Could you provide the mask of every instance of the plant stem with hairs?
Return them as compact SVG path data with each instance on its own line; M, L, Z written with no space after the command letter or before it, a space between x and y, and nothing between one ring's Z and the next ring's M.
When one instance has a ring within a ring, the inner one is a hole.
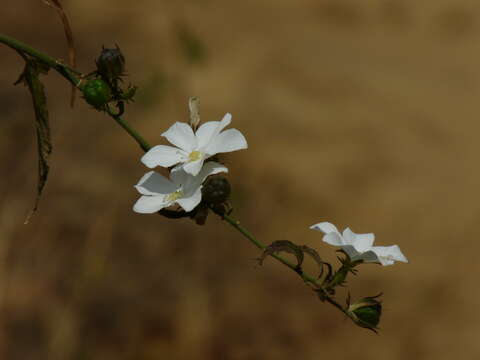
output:
M82 89L82 82L87 76L63 63L63 61L56 59L41 52L11 37L0 34L0 42L19 52L25 58L32 58L46 65L57 72L69 82L78 88ZM299 271L299 266L294 264L283 257L274 253L270 255L281 263L300 275L304 282L312 287L319 295L322 300L326 301L344 313L348 315L345 307L336 302L323 283L320 283L318 279L302 271ZM145 139L119 114L114 113L108 106L103 111L114 119L137 143L145 153L152 148ZM261 250L265 250L267 246L261 242L236 220L228 215L211 208L214 212L224 220L234 229L240 233L256 247Z

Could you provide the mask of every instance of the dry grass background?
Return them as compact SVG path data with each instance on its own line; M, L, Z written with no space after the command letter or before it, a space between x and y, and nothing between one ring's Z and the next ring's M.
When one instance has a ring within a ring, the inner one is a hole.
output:
M22 68L17 54L0 46L0 170L0 358L8 360L51 359L344 359L472 359L480 353L478 302L478 221L480 217L479 115L480 75L480 5L476 1L458 0L417 1L411 0L182 1L64 0L76 37L80 70L90 71L101 46L119 44L125 53L131 81L140 86L138 101L128 108L128 118L152 144L160 141L159 135L174 121L186 121L188 95L200 96L203 120L219 120L227 110L234 115L233 125L245 133L251 149L227 156L234 196L235 215L264 242L285 238L314 246L333 260L332 249L321 243L321 234L308 230L309 225L325 219L358 232L376 232L378 244L399 244L412 263L385 268L366 266L352 286L353 296L371 295L384 290L385 310L379 337L356 327L327 305L321 304L292 273L270 260L260 269L252 261L259 252L214 216L201 228L186 220L176 221L133 213L130 209L137 196L132 186L146 170L139 161L142 152L110 119L78 102L74 112L68 107L69 87L54 73L46 79L54 139L53 167L39 212L27 227L22 223L33 201L36 177L35 141L30 100L25 88L12 86ZM58 57L66 57L63 34L56 13L39 1L21 0L4 4L0 13L0 30ZM202 61L193 62L183 55L179 35L184 30L201 40L206 53Z

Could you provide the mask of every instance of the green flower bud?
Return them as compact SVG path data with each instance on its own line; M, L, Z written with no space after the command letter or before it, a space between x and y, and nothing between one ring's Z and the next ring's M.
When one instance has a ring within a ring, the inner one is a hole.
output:
M202 198L207 202L213 204L219 204L223 203L228 200L231 192L231 188L229 182L225 177L221 176L208 178L203 185L202 192Z
M96 61L97 69L98 73L104 78L109 80L118 78L124 74L125 68L125 59L117 44L116 48L110 49L102 47L102 51L100 55Z
M112 93L110 88L108 84L104 81L100 79L93 79L88 81L82 88L83 95L86 101L95 108L100 109L112 99Z
M370 329L375 332L379 323L381 315L382 307L381 302L377 298L382 294L372 297L368 297L361 299L354 303L349 305L347 309L347 313L352 320L359 326Z

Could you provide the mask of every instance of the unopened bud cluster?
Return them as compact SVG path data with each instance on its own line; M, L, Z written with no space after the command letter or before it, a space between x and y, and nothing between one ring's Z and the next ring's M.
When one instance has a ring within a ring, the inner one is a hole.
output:
M123 102L127 101L132 101L136 91L136 87L128 85L127 89L122 89L119 84L119 80L125 75L125 58L117 45L116 48L107 48L103 47L99 56L96 60L96 70L88 76L80 86L83 96L87 103L91 105L98 110L108 110L108 104L112 102L116 102L118 107L123 109Z

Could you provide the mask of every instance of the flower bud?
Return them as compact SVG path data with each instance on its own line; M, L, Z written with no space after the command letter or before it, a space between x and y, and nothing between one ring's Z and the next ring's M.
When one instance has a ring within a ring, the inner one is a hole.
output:
M361 299L354 303L349 305L347 309L347 313L352 320L359 326L370 329L375 332L379 323L381 315L382 307L381 302L377 299L381 294L373 297L368 297Z
M228 200L231 192L231 188L229 182L225 177L221 176L208 178L203 185L202 192L202 198L208 203L215 204L219 204L223 203Z
M111 90L108 84L104 81L100 79L93 79L88 81L82 88L84 98L89 104L98 109L100 109L111 100L112 96Z
M192 128L192 129L196 130L200 122L199 107L199 101L198 97L190 97L189 100L188 107L189 105L190 120L190 124Z
M98 73L105 79L115 79L119 77L124 74L125 68L125 59L117 44L116 48L110 49L106 48L102 48L101 54L96 61L97 69Z

